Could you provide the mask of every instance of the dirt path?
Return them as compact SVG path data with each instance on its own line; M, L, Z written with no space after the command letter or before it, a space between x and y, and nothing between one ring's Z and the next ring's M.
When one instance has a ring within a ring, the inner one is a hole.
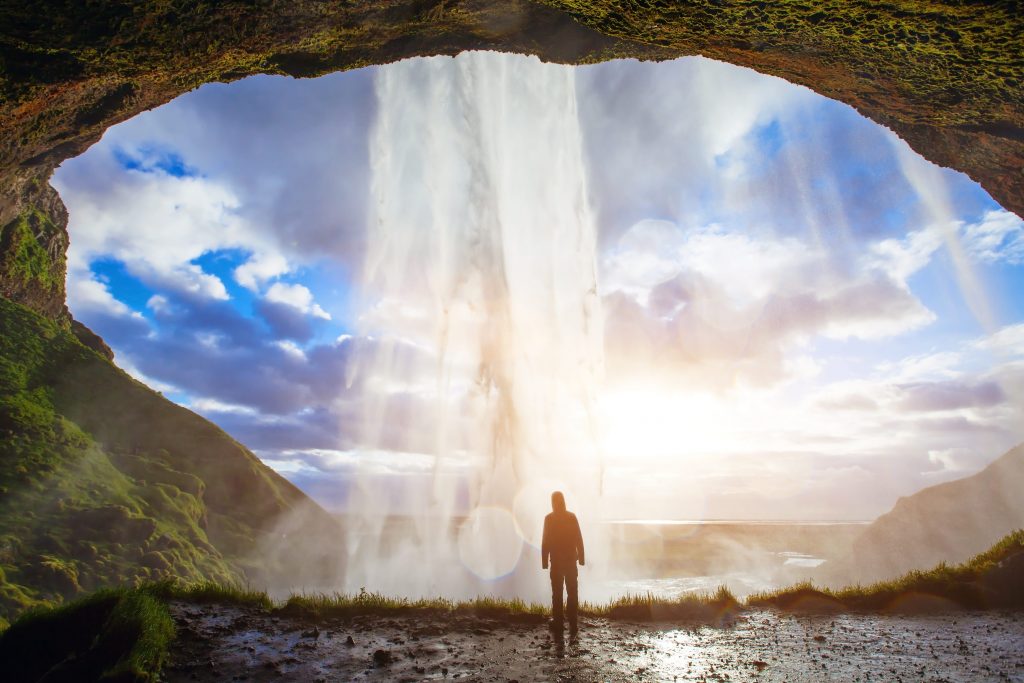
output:
M443 680L519 682L536 681L849 681L1008 681L1024 683L1024 614L971 614L926 617L889 617L854 615L808 617L751 611L724 628L686 628L619 623L596 618L583 621L578 639L553 637L543 623L514 623L474 617L359 617L348 621L327 619L315 622L268 614L254 608L173 604L172 609L180 633L164 676L167 681L408 681Z

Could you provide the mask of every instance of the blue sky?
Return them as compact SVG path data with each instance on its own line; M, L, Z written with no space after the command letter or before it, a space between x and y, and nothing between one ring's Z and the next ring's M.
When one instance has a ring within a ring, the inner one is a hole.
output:
M844 106L783 81L697 57L659 64L620 62L578 68L575 85L589 196L598 231L598 281L604 309L610 443L630 443L640 431L659 436L634 452L611 454L622 480L650 491L639 508L626 489L611 493L609 507L651 517L864 518L884 512L899 495L976 470L1024 437L1020 421L1024 382L1024 226L964 175L931 167L889 132ZM372 180L370 141L379 113L374 81L382 67L302 81L262 76L229 85L208 85L109 130L98 144L58 169L53 181L70 209L69 304L75 316L108 340L122 367L174 400L212 419L327 506L344 507L347 478L360 457L377 459L382 477L423 478L425 448L417 435L394 433L382 444L356 444L362 389L351 360L369 340L359 337L359 320L373 294L360 287ZM666 409L705 415L709 426L688 438L650 420ZM715 481L717 494L687 508L678 491ZM654 462L665 476L643 478ZM419 399L410 395L404 410L416 411Z

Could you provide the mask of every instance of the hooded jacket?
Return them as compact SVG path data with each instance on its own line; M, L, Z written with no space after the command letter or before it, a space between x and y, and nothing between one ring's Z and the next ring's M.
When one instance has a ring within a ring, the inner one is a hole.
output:
M584 546L579 524L575 514L563 509L554 511L545 516L541 549L543 566L547 566L549 561L552 569L557 568L575 567L576 563L585 564Z

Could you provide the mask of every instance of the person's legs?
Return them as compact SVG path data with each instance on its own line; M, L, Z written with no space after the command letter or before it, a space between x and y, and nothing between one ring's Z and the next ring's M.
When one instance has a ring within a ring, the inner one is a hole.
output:
M566 578L560 568L552 566L550 575L552 592L552 622L554 626L561 628L564 620L563 613L563 582Z
M565 573L566 598L567 605L566 608L570 629L571 631L575 632L577 628L578 594L578 578L576 569L574 566L572 570Z

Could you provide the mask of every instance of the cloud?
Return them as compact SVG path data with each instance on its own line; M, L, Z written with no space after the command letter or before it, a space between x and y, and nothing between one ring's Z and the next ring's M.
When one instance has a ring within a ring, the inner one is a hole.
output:
M277 282L270 286L265 295L267 301L287 305L309 315L330 321L331 316L313 301L313 296L308 288L300 284L289 284Z
M797 366L788 355L812 337L878 339L916 329L931 322L935 316L911 292L907 284L880 268L845 268L826 253L793 238L757 237L729 232L718 226L685 230L664 221L642 221L625 233L607 254L602 266L605 291L606 345L610 372L642 373L656 367L661 375L674 370L700 386L724 389L740 384L770 385L786 379Z
M234 278L239 284L251 290L256 291L265 283L277 277L289 272L290 268L288 262L280 253L264 253L252 257L247 262L235 269Z
M881 363L877 369L883 373L892 381L899 382L907 382L936 377L949 378L957 377L962 374L959 368L964 360L964 354L956 349L911 356L900 359L894 362L886 361Z
M382 341L344 334L323 344L281 335L282 330L264 328L259 317L254 318L227 302L195 297L184 292L167 290L146 300L154 319L148 320L137 313L107 312L100 309L79 311L86 323L101 331L116 352L119 364L148 385L182 397L188 407L211 419L250 448L270 452L286 449L330 449L367 447L366 438L373 437L372 447L415 452L431 452L436 446L433 421L437 410L437 397L411 383L368 388L365 384L367 364L385 356L401 377L423 377L436 361L419 347L396 340ZM292 317L292 322L307 326L312 317L293 306L256 300Z
M139 314L120 301L113 297L105 283L99 281L90 275L82 275L75 283L73 287L68 289L68 305L73 309L91 315L104 315L118 317L139 316Z
M879 408L878 402L869 396L861 393L849 392L851 393L841 393L837 395L823 395L815 401L820 409L828 410L853 411L873 411Z
M979 222L964 227L964 240L967 250L976 260L986 263L1005 262L1012 265L1024 265L1024 221L1014 214L1004 210L988 211Z
M1008 356L1024 356L1024 322L1013 325L1009 325L984 338L977 340L974 344L979 348Z
M73 231L103 237L106 231L85 214L88 199L106 198L104 216L129 216L124 231L135 230L140 240L180 263L182 248L211 249L241 243L255 255L236 275L240 284L250 289L285 272L285 262L292 266L329 258L357 267L361 259L369 181L368 134L376 108L372 68L312 79L260 76L227 85L210 83L169 103L112 128L88 154L65 163L54 178L71 212ZM178 204L181 219L191 212L192 225L166 224ZM231 218L232 224L212 224L210 218ZM225 216L209 212L221 205ZM197 195L188 203L187 190ZM206 213L188 208L207 207ZM187 169L187 177L175 172Z
M971 382L947 381L909 384L899 386L904 395L898 405L899 409L918 412L950 411L964 408L989 407L1003 403L1007 398L1000 386L995 381Z
M935 253L944 244L944 238L940 229L933 226L928 228L913 231L901 239L891 238L883 240L870 246L870 251L866 261L867 266L883 270L896 279L905 280L927 266Z
M614 241L623 230L638 221L651 218L702 222L708 198L723 189L717 185L724 169L730 170L733 177L742 176L743 155L738 153L746 136L783 112L815 98L811 91L750 71L699 58L654 64L626 60L578 69L577 76L578 99L592 201L596 207L603 241Z
M227 299L227 293L222 281L191 262L204 253L221 247L243 245L249 240L248 229L236 212L240 201L231 191L219 183L202 178L173 176L161 170L149 171L121 168L110 156L100 152L70 161L71 170L55 175L54 183L69 208L72 239L68 254L69 269L74 274L87 272L92 261L105 256L123 262L132 274L150 284L217 299ZM111 186L97 186L93 179L96 175L110 177Z

